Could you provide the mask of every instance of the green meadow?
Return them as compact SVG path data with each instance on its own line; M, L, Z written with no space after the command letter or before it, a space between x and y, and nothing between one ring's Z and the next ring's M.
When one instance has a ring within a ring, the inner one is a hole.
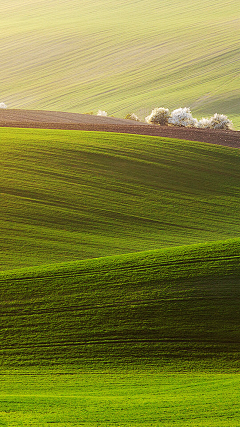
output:
M1 359L0 425L7 426L113 426L173 426L239 426L239 359L240 353L239 338L240 238L227 241L159 250L46 266L3 272L0 278L1 300Z
M144 136L72 131L9 129L1 128L0 133L1 191L2 203L0 207L0 259L1 269L8 269L134 252L238 237L240 224L239 211L239 150L207 144Z
M1 166L0 245L0 426L13 427L79 426L96 427L122 426L238 427L240 422L239 407L240 313L239 150L215 145L158 137L92 132L0 128L0 162Z
M228 374L203 372L173 373L162 373L153 369L148 371L144 370L124 370L116 372L108 371L75 372L75 370L54 372L46 369L44 373L40 371L13 372L15 375L7 373L1 377L0 412L0 425L15 427L42 426L70 427L75 426L99 427L158 426L170 427L174 426L189 427L239 427L239 377L234 374Z
M1 324L6 326L1 330L1 366L41 365L110 366L143 366L175 364L181 369L188 367L198 369L205 364L210 367L221 368L223 363L227 364L226 370L237 369L240 355L239 308L240 285L240 238L227 241L185 246L81 261L2 272L0 277L1 295Z
M239 22L237 16L239 5L238 0L223 2L200 0L187 0L183 3L178 1L134 0L127 1L119 0L72 0L70 6L68 1L26 0L1 1L1 64L0 77L4 84L1 89L1 102L5 102L9 108L40 109L85 113L101 109L120 118L133 111L143 119L149 114L152 108L163 106L172 109L189 106L196 117L210 116L217 112L228 115L237 130L240 126L239 103Z

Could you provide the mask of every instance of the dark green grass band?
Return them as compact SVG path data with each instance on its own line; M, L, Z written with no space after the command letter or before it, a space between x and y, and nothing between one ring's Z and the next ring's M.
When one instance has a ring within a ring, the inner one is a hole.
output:
M240 351L239 321L240 273L240 246L239 239L228 241L111 257L2 273L0 282L1 290L1 365L92 364L104 363L137 364L161 364L175 360L193 362L210 360L235 366L238 362Z

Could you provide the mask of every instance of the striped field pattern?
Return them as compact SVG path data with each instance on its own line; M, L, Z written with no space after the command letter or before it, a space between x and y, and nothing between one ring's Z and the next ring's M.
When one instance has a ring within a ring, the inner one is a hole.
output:
M187 0L183 3L176 0L167 1L147 0L71 0L23 0L1 1L1 34L0 47L1 57L0 78L2 83L0 102L5 102L9 108L42 109L85 113L101 109L122 118L128 113L133 111L143 118L148 115L152 108L164 106L170 109L189 106L197 117L212 115L216 112L229 115L237 129L240 125L239 100L239 18L237 14L239 7L238 0L232 0L220 3L216 0Z
M0 425L6 427L80 427L157 427L239 427L240 290L239 187L239 149L206 143L154 136L71 130L0 128L0 163L0 249Z
M203 143L149 136L80 131L1 128L0 133L1 137L0 154L1 158L0 253L1 269L7 269L127 253L238 237L240 224L239 213L239 157L240 153L238 149Z

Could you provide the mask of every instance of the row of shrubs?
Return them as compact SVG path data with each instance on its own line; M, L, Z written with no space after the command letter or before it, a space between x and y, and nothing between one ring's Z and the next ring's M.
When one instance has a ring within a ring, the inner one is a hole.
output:
M188 107L176 109L171 112L166 108L161 107L153 109L150 115L145 118L145 121L150 124L156 124L164 126L168 125L198 128L207 129L232 129L233 125L231 119L230 121L226 115L216 113L213 117L208 118L203 118L199 121L192 116L190 109ZM140 121L140 119L133 113L128 115L124 118L136 121ZM106 111L99 110L97 115L103 116L107 116Z
M222 114L215 113L213 117L207 118L203 118L199 121L192 116L190 109L186 107L173 110L172 112L167 108L160 107L153 109L150 115L145 118L145 121L150 124L156 124L164 126L168 125L188 127L207 129L232 129L233 125L232 121L228 119L228 117ZM133 113L128 115L124 118L136 121L140 121L140 119ZM107 116L107 112L102 110L98 110L97 116ZM0 103L0 108L8 108L4 103Z
M207 118L203 118L199 121L193 117L191 112L189 108L179 108L174 110L170 113L169 109L161 107L153 109L150 115L145 118L145 121L150 124L168 125L189 127L207 129L232 129L233 125L232 121L228 119L228 117L222 114L215 113L213 117ZM132 115L131 119L136 121L135 115Z

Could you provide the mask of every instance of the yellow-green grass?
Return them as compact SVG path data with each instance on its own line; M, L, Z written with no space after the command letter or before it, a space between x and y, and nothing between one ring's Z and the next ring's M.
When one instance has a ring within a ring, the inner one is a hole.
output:
M239 8L238 0L220 3L216 0L187 0L183 3L176 0L167 1L147 0L131 1L107 0L72 0L70 6L68 1L26 0L2 0L1 5L1 63L0 78L4 83L1 88L1 102L5 102L10 108L41 109L78 112L82 113L102 109L122 118L128 113L133 111L143 118L155 107L165 106L171 109L188 106L198 118L218 112L228 115L233 121L236 129L240 127L239 97L240 99L238 62L239 54L239 22L237 12Z
M176 373L162 372L155 369L147 370L125 369L119 372L106 370L87 372L83 370L56 370L35 370L16 371L1 376L0 408L0 425L7 427L44 427L48 426L65 427L79 426L94 427L111 427L116 426L123 427L158 426L171 427L175 425L179 427L238 427L240 422L239 413L239 374L235 373L194 372Z
M2 270L29 266L147 250L170 246L226 239L238 237L240 228L239 203L239 150L208 144L156 137L73 131L10 129L1 128L0 133L1 142L0 147L1 176L0 181L1 200L0 211L0 264Z
M45 266L2 272L0 276L1 303L1 366L44 366L48 365L93 367L106 366L168 366L180 369L202 369L206 367L222 371L237 369L240 355L240 331L239 327L240 311L239 303L240 291L240 239L185 246L166 249Z

